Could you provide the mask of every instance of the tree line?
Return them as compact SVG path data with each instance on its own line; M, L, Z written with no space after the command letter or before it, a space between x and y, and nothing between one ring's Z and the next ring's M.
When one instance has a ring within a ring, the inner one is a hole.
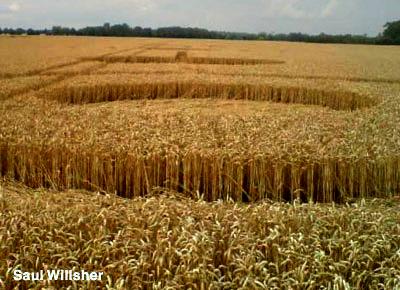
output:
M312 35L301 33L278 34L268 33L245 33L235 32L215 31L199 28L181 27L177 26L169 27L164 27L155 29L149 28L143 28L139 26L132 27L125 23L113 25L106 23L102 26L90 26L80 29L58 26L53 26L52 29L25 29L19 28L15 29L11 28L0 28L0 34L19 35L52 35L95 36L142 37L180 38L217 39L240 40L260 40L283 41L321 43L365 44L400 45L400 21L390 22L385 24L383 33L375 37L370 37L366 35L355 35L349 34L331 35L323 33L316 35Z

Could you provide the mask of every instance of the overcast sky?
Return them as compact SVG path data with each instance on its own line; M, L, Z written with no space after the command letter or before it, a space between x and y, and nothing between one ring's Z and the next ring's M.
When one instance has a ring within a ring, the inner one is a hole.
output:
M50 28L54 25L59 25L79 28L91 25L100 25L105 22L118 23L125 22L132 26L154 27L171 26L175 25L208 28L206 29L246 32L264 32L285 33L289 32L318 33L323 32L333 34L346 33L375 35L382 31L382 27L386 22L400 19L400 0L246 0L114 0L110 1L88 0L0 0L0 27Z

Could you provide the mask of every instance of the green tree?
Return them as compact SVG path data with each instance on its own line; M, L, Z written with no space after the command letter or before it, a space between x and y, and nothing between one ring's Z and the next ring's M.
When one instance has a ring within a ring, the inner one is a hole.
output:
M391 22L386 23L384 27L385 29L383 33L383 36L391 41L396 43L400 43L400 19L399 21Z

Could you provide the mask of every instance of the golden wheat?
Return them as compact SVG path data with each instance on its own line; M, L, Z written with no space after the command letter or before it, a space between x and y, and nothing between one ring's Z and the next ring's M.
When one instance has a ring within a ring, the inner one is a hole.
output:
M373 99L356 93L343 91L328 91L298 87L276 87L268 85L255 85L243 83L227 84L219 83L219 84L183 82L161 83L151 83L126 84L121 85L117 84L73 87L68 87L57 89L52 89L50 94L45 96L63 102L74 104L80 104L131 99L129 100L149 99L190 98L214 98L244 100L269 101L287 103L295 103L325 106L337 110L353 110L365 107L369 107L376 104Z
M221 58L199 57L192 57L187 55L187 52L183 51L178 51L177 53L173 52L173 56L165 56L166 52L161 52L163 56L151 55L152 56L144 55L129 55L92 57L86 57L81 60L88 61L103 61L109 63L176 63L174 62L193 64L201 64L224 65L249 65L272 64L284 64L285 62L281 60L267 59L260 59L238 58Z
M400 213L399 198L364 200L344 206L310 204L306 205L263 202L248 206L230 203L194 201L172 192L165 192L160 196L128 201L112 196L79 191L55 192L28 189L18 184L0 182L0 240L2 247L0 253L0 287L39 289L46 287L80 289L112 288L117 289L179 288L208 289L238 288L264 289L309 288L322 287L337 289L348 287L362 289L396 289L400 281L398 245L400 241ZM71 269L104 272L104 278L96 283L83 281L13 281L13 271L17 269L33 272L46 269Z
M5 117L2 127L2 134L6 142L2 144L2 175L23 181L33 187L50 186L57 188L82 188L112 192L128 197L147 195L155 188L167 188L183 192L190 196L200 193L208 200L220 199L253 200L268 198L279 200L292 200L297 198L324 202L333 201L342 202L348 198L374 196L381 196L399 190L399 156L385 148L385 138L379 143L372 139L366 143L359 137L364 135L365 129L361 123L356 135L351 136L358 125L352 120L354 112L350 115L309 108L293 107L285 112L284 104L277 107L262 102L242 103L234 110L235 102L225 105L212 100L175 102L125 103L116 102L113 107L107 104L91 107L52 108L50 104L43 103L21 109L21 117L14 110L11 114L7 112L14 101L10 100L3 112ZM38 121L34 118L21 120L18 126L11 126L10 118L21 118L41 114L36 109L48 111L49 117ZM356 153L352 147L358 143L357 148L368 151ZM396 120L391 124L386 123L389 130L394 128ZM288 129L281 131L284 123L290 124ZM25 130L32 127L32 121L36 129L30 132ZM383 147L376 147L374 152L369 149L381 143ZM32 102L28 100L26 106L31 106ZM358 114L372 114L367 111ZM293 128L301 123L302 127ZM384 130L378 126L375 130ZM48 141L49 131L52 137Z
M391 62L375 54L367 55L358 47L359 56L354 56L346 47L273 43L242 43L210 41L147 40L126 40L120 45L92 56L78 53L66 63L61 60L44 68L34 68L34 60L25 75L35 72L43 74L41 82L34 85L35 95L24 78L1 81L7 84L0 106L1 174L24 181L34 187L45 186L59 188L80 187L115 192L125 196L143 196L160 187L181 191L190 196L202 194L209 200L232 198L236 200L258 200L266 197L281 200L343 201L349 198L365 196L382 196L399 189L398 165L399 121L398 84L395 79L397 55L390 47L383 49L394 58ZM146 63L108 64L106 59L151 62L165 61L171 64ZM134 101L74 106L66 105L122 100ZM386 68L382 75L376 65L367 73L365 66L378 63ZM272 66L260 64L274 59L286 61ZM295 52L299 47L308 50L309 54ZM106 60L92 65L89 59ZM102 39L99 44L118 42ZM271 104L264 101L282 102L286 104ZM20 80L22 84L20 90L16 85ZM201 98L205 100L190 100L186 98ZM200 66L192 62L207 63Z
M0 288L43 289L48 288L95 289L315 289L397 289L400 281L399 229L400 155L400 54L396 47L354 46L267 42L247 42L200 40L37 37L11 38L0 38L0 177L0 225ZM13 281L13 271L17 269L32 272L51 268L62 269L104 271L106 278L96 284L76 281ZM25 185L9 181L18 179ZM93 193L75 190L86 189Z

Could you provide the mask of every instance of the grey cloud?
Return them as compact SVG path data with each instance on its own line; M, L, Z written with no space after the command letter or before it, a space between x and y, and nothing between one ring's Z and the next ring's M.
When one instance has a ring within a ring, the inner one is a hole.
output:
M14 2L15 3L3 4L0 3L0 13L11 13L18 12L20 10L20 6L19 4Z

